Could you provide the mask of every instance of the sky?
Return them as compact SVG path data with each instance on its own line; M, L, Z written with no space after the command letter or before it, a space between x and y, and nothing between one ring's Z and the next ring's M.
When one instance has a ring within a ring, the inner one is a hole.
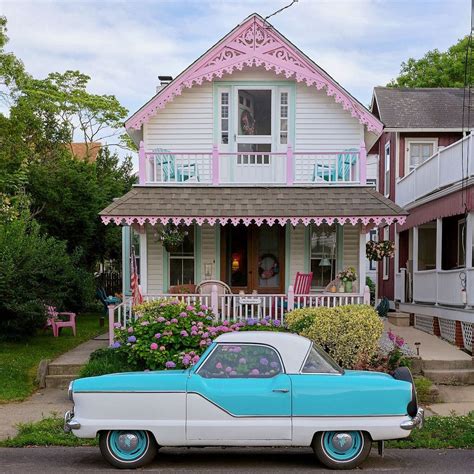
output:
M174 77L228 32L254 11L265 16L288 4L289 0L30 0L0 0L0 14L7 16L9 43L6 50L12 51L24 62L27 70L36 77L43 77L52 71L78 70L91 76L90 89L94 93L115 95L132 114L154 95L159 75L170 75ZM272 24L365 105L369 105L373 87L385 84L399 73L401 62L411 57L419 58L428 50L436 48L444 50L469 32L471 1L466 0L300 0L290 8L270 19Z

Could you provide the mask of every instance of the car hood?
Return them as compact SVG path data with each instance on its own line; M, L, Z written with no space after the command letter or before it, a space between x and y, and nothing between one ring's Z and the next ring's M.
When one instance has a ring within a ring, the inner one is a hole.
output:
M155 371L131 372L112 374L94 377L90 377L78 379L73 382L73 393L98 392L160 392L185 391L188 371L184 370L167 370L165 371Z

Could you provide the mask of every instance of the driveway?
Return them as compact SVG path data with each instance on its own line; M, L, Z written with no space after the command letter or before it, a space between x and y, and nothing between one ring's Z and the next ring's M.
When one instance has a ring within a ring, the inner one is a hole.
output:
M226 449L216 448L189 449L183 448L163 448L153 464L149 465L146 470L163 473L190 472L233 472L237 473L292 472L310 471L329 472L316 462L310 449L296 448L283 449L279 448L270 449L254 448L230 448ZM56 448L0 448L0 473L31 473L46 472L50 473L97 472L115 472L102 458L98 448ZM474 450L386 450L384 458L380 458L374 448L370 457L363 465L361 470L369 472L438 473L471 473L474 462Z

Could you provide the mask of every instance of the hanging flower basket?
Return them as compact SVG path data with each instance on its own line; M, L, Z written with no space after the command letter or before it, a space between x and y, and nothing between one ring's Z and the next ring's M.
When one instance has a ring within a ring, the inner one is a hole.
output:
M366 255L369 260L374 261L381 261L383 258L388 257L390 258L393 257L395 249L395 245L393 241L387 240L383 240L378 242L372 241L367 242L366 247Z
M180 248L183 243L187 233L174 224L170 223L165 225L165 226L158 236L158 240L162 242L162 244L168 252L174 252L180 249Z

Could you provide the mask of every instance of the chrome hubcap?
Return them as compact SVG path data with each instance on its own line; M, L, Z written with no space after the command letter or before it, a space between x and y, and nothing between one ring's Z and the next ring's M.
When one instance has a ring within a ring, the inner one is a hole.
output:
M129 433L125 433L127 434L121 434L118 438L118 445L121 450L126 452L130 452L135 450L137 446L139 441L137 436L135 434Z
M333 437L331 442L334 448L335 449L339 452L343 453L347 451L352 448L353 444L353 439L351 435L347 433L336 433Z

